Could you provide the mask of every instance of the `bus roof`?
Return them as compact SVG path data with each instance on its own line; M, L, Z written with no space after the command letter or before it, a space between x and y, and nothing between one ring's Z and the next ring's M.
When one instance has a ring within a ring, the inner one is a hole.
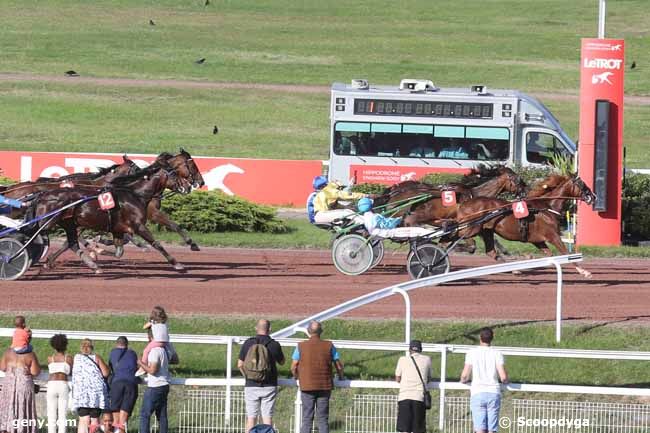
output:
M332 84L331 91L340 91L348 93L353 93L362 95L374 92L389 95L424 95L431 96L435 95L454 96L460 96L505 97L509 98L518 97L523 97L529 99L532 98L516 90L500 89L489 89L484 95L474 91L469 87L465 88L438 88L434 91L416 92L406 89L402 90L397 86L375 85L371 85L367 88L361 89L354 87L350 84L336 82Z

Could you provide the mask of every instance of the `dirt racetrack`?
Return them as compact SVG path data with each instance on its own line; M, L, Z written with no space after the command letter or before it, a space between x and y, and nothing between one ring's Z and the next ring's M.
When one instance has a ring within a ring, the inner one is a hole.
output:
M351 277L339 274L332 264L329 251L303 250L265 250L205 248L199 253L175 246L169 249L189 270L185 273L175 272L156 252L144 252L128 247L123 260L101 258L102 274L96 275L82 265L75 256L66 253L55 270L32 269L19 281L1 283L0 311L94 312L105 311L146 313L154 304L161 304L174 314L252 315L263 314L275 317L304 317L368 292L408 279L404 266L404 254L387 255L382 265L361 276ZM552 269L527 272L520 276L507 274L415 290L411 295L414 319L553 320L555 312L555 273ZM582 264L595 275L589 281L577 274L571 266L565 266L564 318L581 320L638 321L650 323L650 261L626 259L589 259ZM397 296L349 313L349 317L382 318L402 318L404 313L403 301ZM489 258L460 255L452 257L452 269L492 264Z

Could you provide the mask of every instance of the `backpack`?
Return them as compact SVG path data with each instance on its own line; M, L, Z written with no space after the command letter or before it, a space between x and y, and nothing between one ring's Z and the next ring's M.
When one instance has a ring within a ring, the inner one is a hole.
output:
M271 425L263 424L259 424L255 426L248 432L251 433L277 433Z
M272 340L271 340L266 344L260 344L256 339L256 343L249 348L244 360L243 369L246 379L258 382L262 382L270 375L273 361L267 346Z

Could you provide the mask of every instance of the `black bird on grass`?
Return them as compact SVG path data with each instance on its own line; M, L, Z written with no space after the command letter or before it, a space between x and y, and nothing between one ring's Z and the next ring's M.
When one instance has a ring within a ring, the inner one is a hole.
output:
M72 70L69 70L65 72L65 75L71 77L78 77L79 75L76 71Z
M637 62L633 61L630 67L630 69L635 69L636 67L636 63Z
M213 129L213 135L214 135L218 134L219 130L217 126L215 125Z
M201 59L195 61L196 64L203 64L206 60L205 58L201 58Z
M156 25L154 21L150 19L149 22L149 23L151 26L155 26Z
M204 6L206 6L210 5L210 0L205 0L205 2Z

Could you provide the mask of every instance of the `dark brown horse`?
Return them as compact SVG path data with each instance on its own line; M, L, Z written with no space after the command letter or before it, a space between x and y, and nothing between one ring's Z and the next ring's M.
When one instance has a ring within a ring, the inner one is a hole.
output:
M175 269L180 270L184 269L154 238L146 226L148 204L152 199L166 189L182 193L190 191L187 181L183 180L173 171L163 167L159 164L152 164L151 166L135 174L117 179L107 188L101 189L86 187L65 188L41 193L31 209L34 218L60 208L77 200L95 196L105 190L110 191L116 206L107 212L101 209L98 199L93 198L61 214L47 223L48 227L56 223L66 231L67 243L64 248L70 247L91 269L99 271L97 265L89 255L80 250L78 242L78 229L82 228L112 233L118 253L121 256L124 235L137 235L141 237L162 254ZM53 254L54 260L62 251Z
M124 155L122 163L114 165L110 167L99 169L98 173L78 173L65 176L58 178L39 178L35 181L22 182L7 186L3 193L6 197L25 200L30 198L31 195L45 191L60 189L64 182L71 186L78 185L78 186L97 187L103 186L112 180L118 177L135 173L140 168L131 160ZM14 209L11 215L12 218L19 218L25 213L24 209Z
M471 221L493 210L502 209L507 212L482 224L471 226L458 232L458 236L466 238L481 235L485 243L487 254L496 260L501 260L494 248L494 233L509 240L531 243L548 256L553 255L546 242L554 246L561 254L568 254L568 251L560 236L560 219L563 213L563 207L567 200L578 199L590 204L595 200L595 195L579 177L572 176L553 175L535 185L525 200L529 210L529 216L519 220L513 215L511 202L495 198L476 198L466 201L459 206L457 217L457 222L461 223ZM585 277L591 277L591 273L576 265L576 270Z

